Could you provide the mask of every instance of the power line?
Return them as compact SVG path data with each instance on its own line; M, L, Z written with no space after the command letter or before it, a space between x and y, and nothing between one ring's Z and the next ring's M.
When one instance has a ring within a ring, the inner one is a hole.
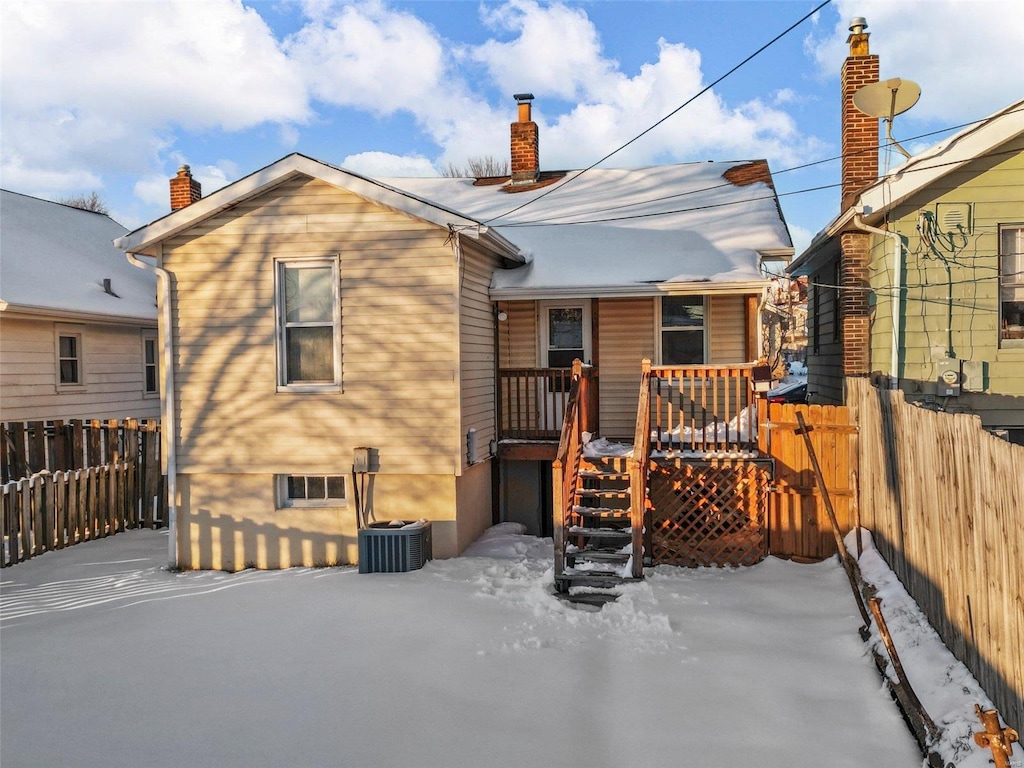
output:
M840 182L784 192L776 192L766 195L698 206L680 208L664 211L568 221L559 221L559 219L578 216L580 214L568 214L522 222L518 222L500 225L503 230L529 226L570 226L580 224L594 224L656 217L711 209L736 205L742 205L763 200L774 200L778 198L842 187ZM635 203L596 209L594 213L615 210L713 190L732 185L728 183ZM962 165L964 161L953 161L907 169L900 174L907 174L938 169L947 166ZM1019 153L1019 148L977 155L973 159L989 158Z
M831 3L831 0L825 0L815 8L785 30L697 93L678 107L625 143L581 171L563 184L552 188L538 196L527 201L509 211L482 222L488 224L512 214L565 187L602 163L652 131L749 62L827 5Z

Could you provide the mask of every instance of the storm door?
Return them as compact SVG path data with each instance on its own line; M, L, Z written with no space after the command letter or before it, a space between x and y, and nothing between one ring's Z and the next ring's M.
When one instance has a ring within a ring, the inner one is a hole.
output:
M541 302L540 309L541 315L540 364L542 368L555 369L542 379L539 394L539 428L559 431L571 383L571 368L574 359L579 359L586 363L591 363L591 321L590 302L571 303L559 302Z

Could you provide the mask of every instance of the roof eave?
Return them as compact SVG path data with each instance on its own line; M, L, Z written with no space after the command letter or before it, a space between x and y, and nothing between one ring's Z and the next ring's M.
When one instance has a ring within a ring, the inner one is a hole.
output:
M713 282L669 282L599 286L574 286L518 287L490 288L489 295L492 300L544 300L568 298L600 298L655 297L668 294L691 295L703 295L708 294L723 295L759 293L769 281L765 279L759 280L724 282L719 283Z
M453 226L462 230L478 229L487 230L481 223L458 213L345 170L334 167L300 154L293 153L191 204L115 240L114 245L122 251L154 256L153 247L163 240L297 175L304 175L321 180L376 203L400 211L442 227ZM519 250L502 238L500 247L519 256Z
M66 322L85 322L112 325L137 325L155 328L157 323L157 310L155 304L152 316L142 316L111 314L62 309L51 307L4 302L0 302L0 312L10 316L23 316L31 318L41 318L54 319Z

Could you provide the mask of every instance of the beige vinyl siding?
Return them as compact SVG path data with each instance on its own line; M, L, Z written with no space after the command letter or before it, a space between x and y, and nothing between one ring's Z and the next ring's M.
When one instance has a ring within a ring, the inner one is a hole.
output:
M934 395L939 361L945 357L987 363L988 390L984 393L964 393L946 403L948 409L978 413L986 426L1024 426L1024 413L1019 399L1024 393L1024 349L999 348L998 225L1024 224L1024 138L1019 137L945 177L894 210L891 227L904 238L904 301L901 337L901 386L912 399ZM890 373L892 344L892 301L889 289L894 278L891 237L873 239L871 283L877 299L871 332L872 369ZM952 236L949 245L933 250L922 238L919 227L921 214L937 219L952 204L969 205L970 223L964 239Z
M0 313L0 421L67 420L75 419L156 418L160 416L159 396L144 394L144 384L142 328L138 326L64 322L31 318L14 318ZM81 335L80 370L83 383L79 386L58 386L56 356L57 330ZM155 325L145 330L155 333Z
M537 303L533 301L505 301L498 303L498 309L508 315L507 320L499 322L499 365L503 368L537 367L539 354L538 347L539 339Z
M720 364L729 365L750 362L747 358L747 324L746 297L742 295L709 296L708 303L708 319L707 332L709 336L708 346L709 364Z
M476 430L477 452L472 461L484 461L490 454L489 443L497 438L495 419L495 325L494 309L488 294L492 273L499 263L496 257L483 251L474 241L464 238L462 242L462 260L458 274L460 297L460 392L462 419L461 432L463 440L471 428ZM463 450L463 464L468 460Z
M304 474L346 472L350 467L354 446L378 447L382 474L455 474L461 463L462 445L457 443L459 405L456 382L455 259L445 230L373 204L322 182L298 176L163 243L162 265L174 275L173 305L175 332L179 470L192 473L257 472ZM338 257L340 261L342 333L342 391L306 393L277 391L274 292L274 257Z
M601 435L608 437L632 439L635 427L642 359L646 358L656 359L655 299L645 298L602 299L597 300L599 348L599 419Z

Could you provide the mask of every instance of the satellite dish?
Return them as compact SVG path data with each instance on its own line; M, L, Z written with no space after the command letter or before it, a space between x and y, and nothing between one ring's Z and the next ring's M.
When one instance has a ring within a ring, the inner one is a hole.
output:
M894 140L891 133L891 128L895 115L905 112L916 104L921 94L920 86L915 82L898 78L893 78L888 80L866 85L856 91L852 99L855 107L864 114L886 120L886 137L896 149L909 159L911 155Z
M858 110L867 115L891 121L895 115L903 113L915 105L919 99L921 94L920 86L915 82L898 78L893 78L888 80L866 85L855 92L853 96L854 105Z

